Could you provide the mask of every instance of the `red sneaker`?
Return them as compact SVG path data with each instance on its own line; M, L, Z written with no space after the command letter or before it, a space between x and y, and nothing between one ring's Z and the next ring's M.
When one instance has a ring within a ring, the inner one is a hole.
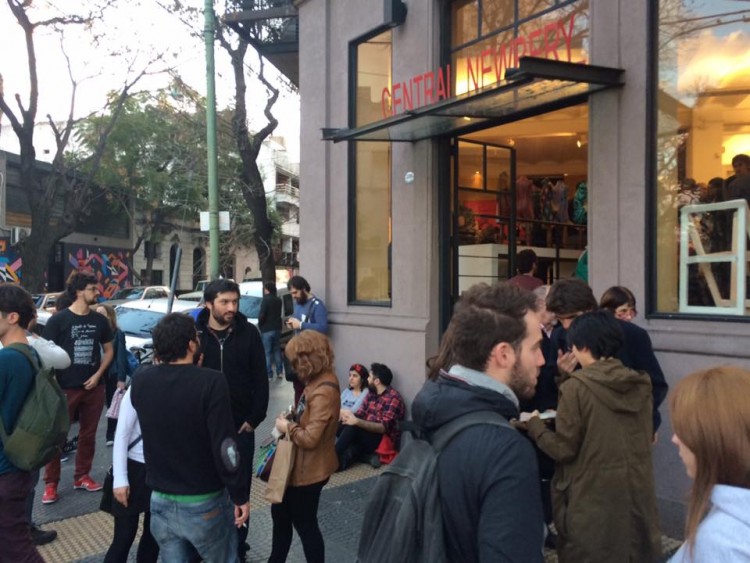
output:
M58 498L57 488L57 484L53 483L46 484L42 499L42 504L51 504L57 502Z
M93 480L89 475L84 475L81 479L74 481L73 489L82 489L90 492L94 492L102 490L103 485Z

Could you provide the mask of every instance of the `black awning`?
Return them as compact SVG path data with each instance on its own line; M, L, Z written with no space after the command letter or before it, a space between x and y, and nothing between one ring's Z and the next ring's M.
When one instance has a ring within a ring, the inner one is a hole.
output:
M504 80L483 89L423 107L354 129L323 129L323 139L336 142L349 140L366 141L413 142L429 138L447 135L456 136L482 128L514 121L549 111L582 103L594 92L622 85L624 71L620 69L529 57L521 57L518 69L509 69Z

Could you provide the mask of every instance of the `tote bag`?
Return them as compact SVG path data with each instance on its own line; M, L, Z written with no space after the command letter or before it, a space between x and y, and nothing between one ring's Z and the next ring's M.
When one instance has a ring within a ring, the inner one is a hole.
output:
M277 442L276 451L273 457L273 463L266 489L265 499L272 504L277 504L282 502L284 494L289 482L290 475L294 465L295 453L295 446L287 434Z

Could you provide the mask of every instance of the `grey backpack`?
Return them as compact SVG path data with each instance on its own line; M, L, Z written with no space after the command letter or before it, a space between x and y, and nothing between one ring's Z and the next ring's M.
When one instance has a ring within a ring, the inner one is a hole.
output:
M484 424L512 428L506 419L496 412L488 411L476 411L458 417L442 426L427 439L417 434L407 442L391 464L387 466L378 478L365 511L358 549L357 561L361 563L438 563L447 562L443 533L442 512L440 502L437 468L439 454L455 436L467 428Z

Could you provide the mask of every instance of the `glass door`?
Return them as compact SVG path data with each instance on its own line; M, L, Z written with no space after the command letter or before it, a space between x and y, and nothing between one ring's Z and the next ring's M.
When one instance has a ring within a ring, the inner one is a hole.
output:
M515 269L516 239L516 151L511 147L456 138L453 145L452 172L452 250L453 260L452 301L457 300L461 293L473 285L482 282L491 284L498 280L510 278Z

